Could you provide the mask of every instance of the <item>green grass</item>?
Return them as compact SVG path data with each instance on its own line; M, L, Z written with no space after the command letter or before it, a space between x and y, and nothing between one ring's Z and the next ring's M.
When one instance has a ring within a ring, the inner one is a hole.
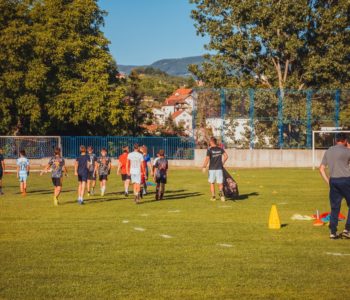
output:
M50 177L31 174L29 181L28 196L23 199L18 192L17 181L14 175L8 175L4 178L6 194L0 198L0 298L7 299L105 299L344 299L348 293L348 276L350 269L350 256L332 256L326 252L350 254L350 241L344 240L332 241L328 239L328 228L314 228L311 221L292 221L291 216L295 213L312 215L317 208L322 212L329 210L327 187L316 172L304 169L274 169L238 170L235 175L244 199L236 202L210 202L206 177L199 170L171 170L166 201L152 202L153 194L146 197L146 203L136 206L131 199L124 200L120 179L113 174L108 182L107 195L103 198L96 196L90 198L85 206L78 206L75 201L76 178L70 177L65 180L61 206L53 207ZM267 229L267 222L270 208L276 202L281 219L287 226L278 231ZM167 234L174 238L164 239L160 234ZM135 231L135 227L145 228L145 232ZM229 249L218 244L231 244ZM346 206L344 202L342 212L346 214ZM345 225L341 221L340 230Z

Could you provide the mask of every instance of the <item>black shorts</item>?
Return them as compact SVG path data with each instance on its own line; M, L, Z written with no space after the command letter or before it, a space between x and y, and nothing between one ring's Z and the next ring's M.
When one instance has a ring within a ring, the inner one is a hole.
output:
M0 180L2 180L3 174L3 170L0 170Z
M81 182L86 182L88 178L88 173L84 174L78 174L78 181Z
M107 176L108 178L108 175L100 175L99 178L100 181L104 180L108 180Z
M158 176L160 177L156 177L156 183L158 184L163 183L161 184L166 184L167 182L167 177L165 176Z
M52 182L55 187L61 187L62 185L62 178L52 178Z
M131 180L131 176L130 176L127 174L121 174L122 181Z
M96 179L96 173L93 171L89 171L88 174L88 180L90 180L95 181Z

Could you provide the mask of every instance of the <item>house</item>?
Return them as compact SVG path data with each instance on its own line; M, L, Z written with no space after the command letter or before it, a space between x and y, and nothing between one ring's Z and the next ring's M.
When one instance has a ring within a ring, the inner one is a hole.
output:
M157 108L153 108L152 111L155 122L160 125L164 125L165 121L165 112L164 114L163 110Z
M188 112L184 110L180 110L175 112L171 115L173 121L177 126L181 126L185 129L185 133L188 135L192 135L192 115Z
M186 110L191 113L194 105L194 96L192 95L193 91L192 89L180 88L182 89L177 89L173 94L166 99L162 107L162 111L164 112L165 116L166 117L173 114L177 111L184 110Z

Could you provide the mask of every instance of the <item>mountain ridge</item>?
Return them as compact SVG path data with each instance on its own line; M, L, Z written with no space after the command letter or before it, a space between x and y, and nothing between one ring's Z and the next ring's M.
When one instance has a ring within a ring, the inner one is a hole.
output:
M201 64L204 60L203 56L192 56L190 57L162 59L161 59L149 65L118 65L119 71L128 74L130 73L132 69L140 67L152 67L156 69L159 69L168 74L174 76L189 76L191 75L187 68L191 64Z

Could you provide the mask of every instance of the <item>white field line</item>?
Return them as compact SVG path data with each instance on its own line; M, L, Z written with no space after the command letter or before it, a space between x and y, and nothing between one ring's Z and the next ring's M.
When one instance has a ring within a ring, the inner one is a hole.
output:
M172 236L164 234L160 235L160 236L166 239L169 239L174 238Z
M129 223L129 220L123 220L122 223L125 224Z
M137 231L144 232L146 229L139 227L135 227L134 230Z
M350 254L346 254L333 252L326 252L327 255L338 256L350 256Z
M219 245L217 246L229 248L233 247L233 245L224 243L221 243L216 245Z
M182 211L179 210L169 210L168 213L178 213Z
M140 216L144 217L148 217L150 215L148 214L141 214Z

